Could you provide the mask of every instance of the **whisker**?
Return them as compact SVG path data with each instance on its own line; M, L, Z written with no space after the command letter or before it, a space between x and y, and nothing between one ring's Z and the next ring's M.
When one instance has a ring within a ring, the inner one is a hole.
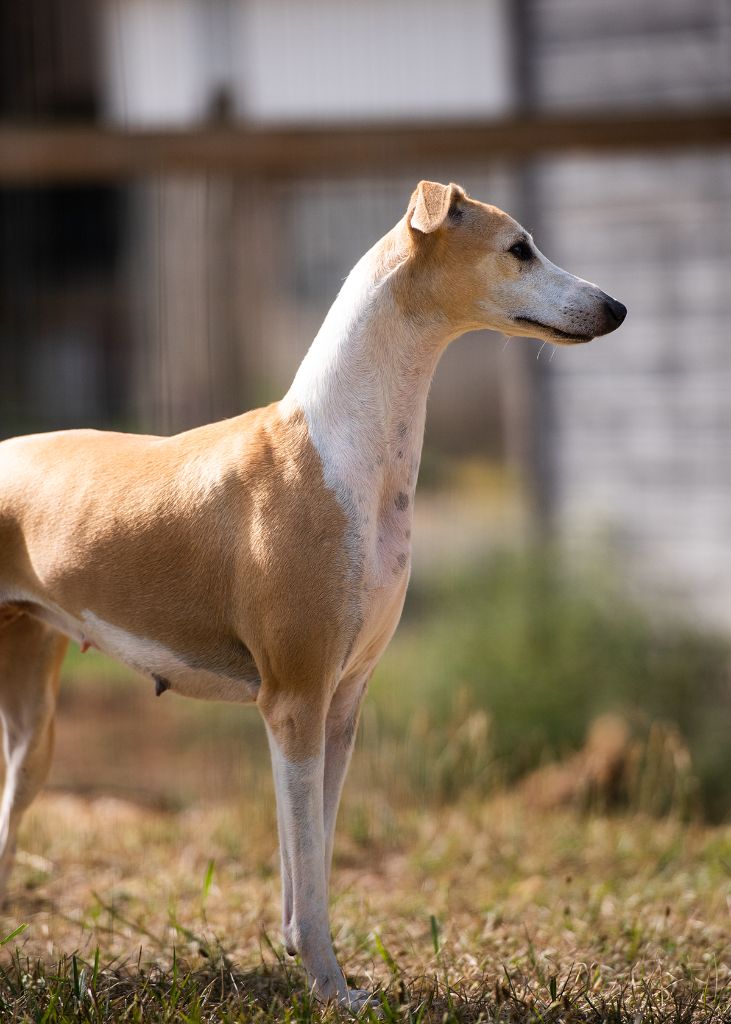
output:
M547 343L548 342L544 341L541 346L537 354L536 359L537 360L538 360L541 354Z

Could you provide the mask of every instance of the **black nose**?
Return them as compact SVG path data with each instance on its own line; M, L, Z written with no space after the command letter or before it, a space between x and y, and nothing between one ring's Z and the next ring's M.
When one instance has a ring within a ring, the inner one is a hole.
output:
M607 314L607 319L612 322L614 327L618 327L625 319L627 312L626 307L620 302L608 296L605 298L605 306Z

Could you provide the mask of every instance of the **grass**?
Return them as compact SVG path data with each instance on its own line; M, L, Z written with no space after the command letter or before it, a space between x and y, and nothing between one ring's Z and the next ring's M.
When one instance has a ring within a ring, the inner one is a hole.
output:
M731 828L691 825L634 814L607 816L564 811L537 813L513 794L435 810L385 806L399 827L381 842L364 839L352 824L372 809L368 794L347 793L333 883L333 927L336 946L348 976L379 991L385 1019L418 1021L723 1021L731 1015L730 953ZM21 857L4 922L8 932L27 926L6 943L0 979L2 1021L318 1020L333 1014L310 1004L299 965L285 957L278 942L278 895L273 815L267 792L237 802L173 813L152 811L124 802L50 794L31 812L21 846L34 852Z
M598 560L589 570L573 571L549 552L520 556L505 551L486 563L413 585L403 622L374 679L372 713L379 731L398 736L405 724L421 733L408 759L410 783L450 799L470 784L485 794L497 782L514 781L547 759L565 756L583 745L588 728L598 716L611 711L624 717L634 735L646 739L655 722L675 730L690 753L697 785L697 812L721 821L731 808L731 774L728 770L728 723L731 718L731 647L727 639L689 622L675 613L652 611L628 597L610 567ZM434 765L444 766L443 778L434 777Z
M549 559L498 555L485 565L415 582L402 626L373 682L339 823L332 905L333 938L348 977L378 992L381 1019L420 1022L708 1022L731 1020L731 827L721 822L731 801L726 738L729 652L727 642L669 618L651 615L621 594L603 568L578 576ZM31 809L21 835L21 852L0 928L0 1018L1 1022L312 1021L336 1019L337 1013L310 1003L300 965L286 957L279 942L279 888L272 787L262 726L252 709L199 704L164 695L94 655L73 653L66 666L50 790ZM592 745L581 751L591 723L608 711L620 716L628 731L619 775L598 786ZM592 782L548 802L539 795L564 778Z

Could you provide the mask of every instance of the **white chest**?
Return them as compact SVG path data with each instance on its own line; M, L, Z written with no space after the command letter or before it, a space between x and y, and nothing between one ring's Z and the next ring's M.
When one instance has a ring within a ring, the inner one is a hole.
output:
M369 675L384 652L394 633L400 620L409 579L410 561L398 575L391 573L391 579L384 585L370 589L364 588L361 597L361 619L357 636L344 670L344 676Z
M385 272L376 249L353 269L300 368L281 408L304 413L311 440L321 460L324 482L334 493L347 519L345 542L352 567L352 584L357 588L360 619L358 635L350 658L360 664L381 654L400 619L410 569L412 513L415 487L423 439L427 395L439 348L405 319L389 288L389 273Z
M406 458L406 448L397 448L394 453L387 453L379 472L372 475L365 472L358 481L352 480L351 500L346 502L351 522L352 552L355 564L355 577L359 580L361 620L358 636L352 655L353 666L366 670L379 659L398 625L402 610L410 573L412 516L417 459Z
M362 538L363 577L365 590L393 589L408 572L410 564L415 472L391 462L386 472L372 481L369 489L359 500L355 516L355 530Z

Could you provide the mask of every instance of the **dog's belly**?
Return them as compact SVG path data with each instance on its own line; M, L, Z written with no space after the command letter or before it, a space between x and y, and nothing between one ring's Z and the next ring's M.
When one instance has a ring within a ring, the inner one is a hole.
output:
M133 634L101 619L88 610L82 613L82 629L83 641L165 684L164 689L168 688L183 695L200 699L227 701L245 703L255 701L261 681L252 658L248 664L246 655L242 653L240 672L231 676L216 665L215 651L208 658L203 651L197 658L177 653L156 641Z
M78 616L72 615L50 602L42 602L24 595L13 595L14 600L1 606L23 612L44 622L76 642L84 649L93 647L162 684L162 691L170 689L183 695L202 699L249 703L256 700L260 684L258 671L251 655L242 644L234 654L230 649L223 659L218 651L200 651L197 656L175 651L153 639L135 634L105 621L87 609Z

